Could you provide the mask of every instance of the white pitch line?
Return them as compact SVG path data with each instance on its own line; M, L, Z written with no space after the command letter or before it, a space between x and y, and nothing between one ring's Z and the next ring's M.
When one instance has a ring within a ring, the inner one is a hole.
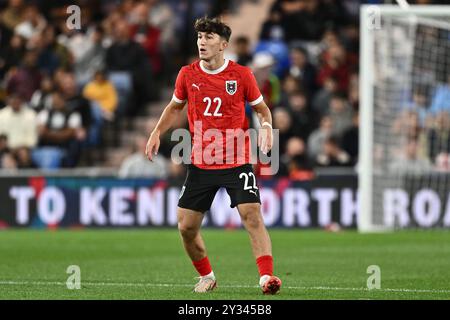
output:
M390 292L422 293L437 293L450 294L450 290L444 289L418 289L396 288L389 288L371 289L360 287L338 287L316 286L309 287L295 286L284 286L283 289L304 290L335 291L345 291ZM180 284L158 283L138 283L116 282L82 282L80 284L88 286L116 286L139 287L192 287L194 284ZM45 285L50 286L54 285L59 286L65 286L66 282L48 281L16 281L0 280L0 285ZM219 287L230 288L259 288L259 286L243 285L219 285Z

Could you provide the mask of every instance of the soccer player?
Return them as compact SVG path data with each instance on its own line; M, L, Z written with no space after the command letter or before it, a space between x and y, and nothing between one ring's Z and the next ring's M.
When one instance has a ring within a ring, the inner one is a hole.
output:
M262 152L267 153L272 147L273 142L271 113L264 101L251 70L232 61L224 59L224 51L228 44L231 33L231 28L219 20L205 17L195 21L199 60L181 68L176 80L175 89L172 99L163 112L157 125L149 137L145 152L150 161L157 154L160 143L160 136L170 128L187 101L189 126L193 143L191 158L193 163L189 165L186 179L180 195L177 211L179 229L185 249L200 276L200 281L194 286L194 292L202 293L212 291L216 286L216 279L207 255L205 244L199 232L205 211L209 210L218 189L224 186L231 199L231 207L237 207L244 226L249 234L252 248L260 276L259 284L264 294L275 294L280 290L281 280L273 274L273 263L271 241L262 219L259 192L250 161L248 144L250 140L246 139L243 146L236 146L230 156L230 148L226 147L230 140L234 141L235 137L226 137L223 142L218 142L216 146L222 147L226 152L212 152L209 157L204 151L209 143L203 136L210 128L225 134L230 128L238 132L245 132L248 128L248 122L245 116L246 100L257 114L261 125L258 140L258 144ZM212 158L222 160L212 162Z

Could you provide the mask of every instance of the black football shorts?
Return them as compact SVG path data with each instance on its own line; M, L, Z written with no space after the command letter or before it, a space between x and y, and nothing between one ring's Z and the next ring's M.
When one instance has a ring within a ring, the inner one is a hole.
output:
M201 212L203 213L210 209L216 193L221 187L225 188L231 199L231 208L243 203L261 203L260 199L259 190L256 183L256 179L251 165L247 164L237 167L225 169L202 169L192 165L188 165L187 176L181 191L178 204L179 207Z

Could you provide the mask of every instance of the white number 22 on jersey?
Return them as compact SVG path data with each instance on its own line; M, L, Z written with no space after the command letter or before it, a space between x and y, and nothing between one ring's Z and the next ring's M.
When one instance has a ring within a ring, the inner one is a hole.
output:
M215 97L212 101L210 97L206 97L202 100L207 103L207 105L204 114L206 116L222 116L222 113L219 113L219 110L221 106L222 101L221 100L219 97ZM212 102L217 103L216 108L213 115L209 111L209 110L211 106Z

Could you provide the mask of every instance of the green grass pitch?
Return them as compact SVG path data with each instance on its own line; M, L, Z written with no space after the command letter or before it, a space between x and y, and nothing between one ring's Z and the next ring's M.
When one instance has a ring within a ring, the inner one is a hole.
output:
M395 233L362 235L352 231L329 233L322 231L287 230L269 229L273 244L275 272L283 281L281 293L275 296L263 296L257 286L259 277L247 234L244 230L203 230L209 257L218 280L218 289L210 294L195 294L191 292L195 281L196 273L185 253L177 229L163 229L123 230L62 230L54 231L6 230L0 232L0 299L235 299L251 300L260 299L450 299L450 232L440 231L404 231ZM81 290L69 290L65 284L70 275L65 272L69 265L78 265L81 270ZM367 267L371 265L378 265L381 270L381 289L367 290Z

